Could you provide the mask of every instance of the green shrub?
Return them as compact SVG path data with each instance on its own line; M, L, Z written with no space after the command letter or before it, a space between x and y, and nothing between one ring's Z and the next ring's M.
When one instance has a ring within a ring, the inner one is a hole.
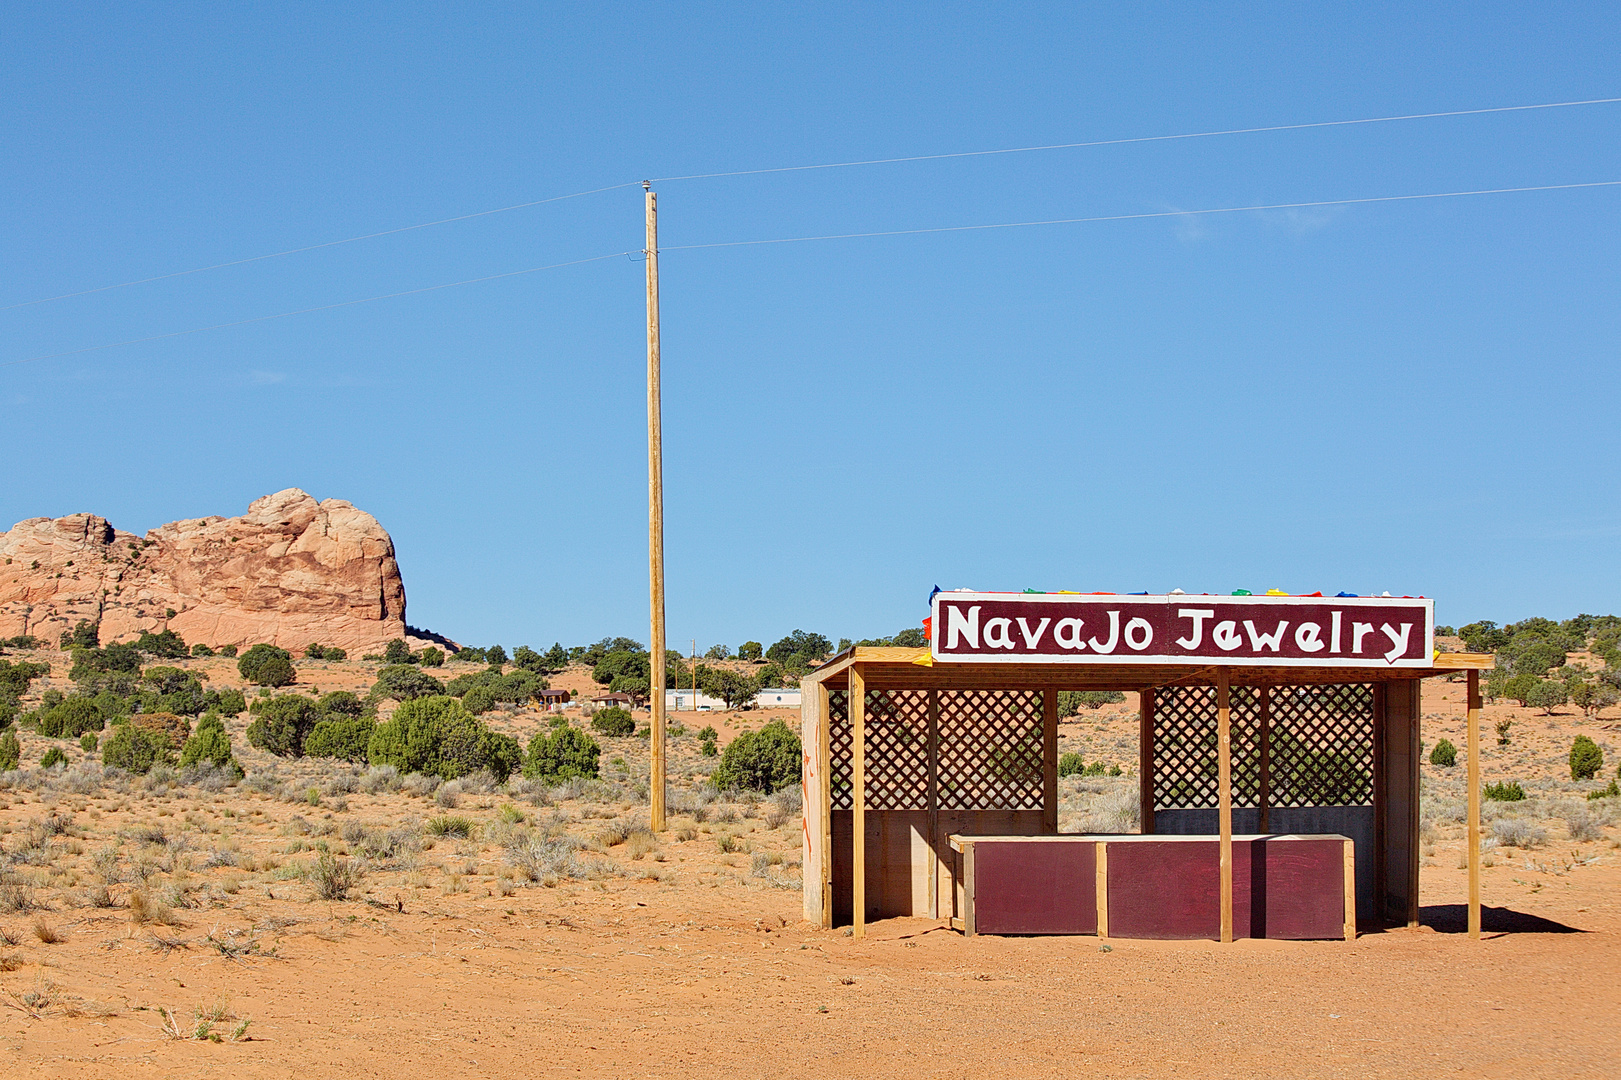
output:
M756 732L744 732L729 744L711 778L711 782L716 789L738 788L768 792L773 792L801 779L802 747L800 739L780 720L773 720Z
M146 774L158 763L168 764L172 760L169 739L161 733L142 729L130 724L120 724L105 741L102 748L102 761L105 766L119 768L133 773Z
M700 744L700 751L702 756L707 757L715 757L719 754L717 743L713 740L703 740Z
M368 744L368 760L373 766L392 765L402 773L417 772L449 780L486 767L503 782L522 756L515 738L492 732L452 696L432 695L402 702L388 723L377 725Z
M1603 763L1603 753L1591 738L1585 735L1576 735L1569 756L1569 762L1572 779L1579 780L1588 780L1594 778Z
M72 631L64 631L61 635L59 644L62 649L96 649L99 645L99 624L80 619Z
M476 824L468 817L457 815L441 815L429 819L425 824L425 831L436 837L467 839L472 837L476 829Z
M1452 767L1456 765L1457 753L1456 747L1449 740L1442 738L1431 751L1429 758L1431 764L1443 767Z
M1538 678L1526 691L1522 702L1527 706L1542 709L1545 715L1551 714L1553 709L1566 703L1569 697L1569 692L1565 684L1555 680Z
M423 648L417 655L417 662L424 667L442 667L446 658L442 650L432 646Z
M238 647L232 643L221 647L218 651L221 656L228 658L235 658L238 654Z
M330 758L360 763L367 762L371 737L377 724L371 717L339 717L318 722L311 730L304 744L305 756Z
M1525 793L1521 785L1516 780L1485 785L1482 790L1482 797L1487 800L1503 802L1523 801L1526 797Z
M213 714L207 714L200 719L194 732L186 741L181 751L180 763L183 767L203 762L208 762L223 768L233 761L231 742L220 718Z
M347 653L345 649L335 646L329 646L325 648L323 659L330 662L339 662L347 659Z
M323 716L329 719L360 716L364 711L363 702L351 692L341 690L328 692L317 701L317 708Z
M54 746L46 751L41 760L40 767L46 769L58 766L66 767L68 759L66 754L60 746Z
M1060 755L1058 766L1058 776L1063 777L1083 774L1084 764L1081 754L1070 752Z
M384 663L388 665L401 665L414 663L416 658L412 654L404 640L399 637L388 642L382 655Z
M590 735L581 729L568 726L555 727L548 733L538 733L531 738L523 766L523 775L530 779L551 783L574 778L594 779L599 776L600 745Z
M0 692L18 695L25 694L34 680L49 673L49 664L24 661L11 662L0 658Z
M445 695L445 686L438 680L409 664L390 664L379 669L376 681L369 692L369 697L374 700L389 699L405 702L418 698Z
M19 766L21 753L19 741L14 731L8 729L0 732L0 772L17 770Z
M304 744L311 731L322 718L315 702L300 694L292 693L254 702L251 711L257 718L252 721L246 731L249 744L278 756L295 758L304 756Z
M256 644L240 657L237 664L240 675L248 682L267 687L278 687L292 684L296 678L289 651L266 644Z
M189 650L184 641L172 630L166 629L158 633L144 631L134 643L134 647L140 651L156 657L172 659L183 658L189 654Z
M99 738L94 732L86 732L81 737L79 743L81 750L88 754L96 751L99 744Z
M636 727L632 714L628 710L618 707L610 707L598 711L592 718L590 723L593 730L605 736L616 737L627 737L634 734Z
M1612 779L1607 788L1592 791L1587 793L1587 800L1592 801L1607 798L1621 798L1621 786L1616 779Z
M103 730L105 723L100 710L92 700L81 696L73 696L65 699L55 706L38 710L35 715L38 733L44 737L77 739L87 732Z
M190 652L193 657L202 658L214 657L215 652L211 647L204 643L199 642L192 645Z
M213 704L213 708L221 714L233 716L239 715L248 708L246 699L242 691L234 688L218 691L218 698Z
M469 711L475 715L480 715L491 710L498 703L496 690L492 687L487 685L475 685L465 691L462 697L463 703Z

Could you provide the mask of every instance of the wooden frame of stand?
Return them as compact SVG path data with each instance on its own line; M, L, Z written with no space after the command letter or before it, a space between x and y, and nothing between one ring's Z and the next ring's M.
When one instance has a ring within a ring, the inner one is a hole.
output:
M1265 717L1267 695L1281 688L1361 683L1374 684L1374 843L1360 860L1347 844L1345 909L1348 935L1359 916L1365 925L1416 925L1418 916L1418 816L1419 687L1423 678L1460 674L1468 678L1471 768L1478 757L1479 672L1494 666L1489 654L1437 654L1431 667L1293 667L1094 664L1089 665L932 663L928 649L856 647L840 653L803 680L804 806L804 909L807 920L829 927L847 922L859 938L870 918L918 914L973 925L961 912L962 877L973 872L971 843L959 871L949 838L953 835L1057 835L1057 693L1061 690L1120 690L1140 693L1142 831L1155 833L1152 766L1156 693L1177 687L1214 686L1218 699L1218 840L1221 853L1220 941L1233 941L1233 791L1230 694L1235 687L1258 688ZM941 790L942 758L954 749L942 729L940 696L948 692L1020 692L1041 697L1039 807L1015 810L948 806ZM868 713L877 692L927 691L924 804L910 809L870 809L869 779L887 764L873 742ZM1478 936L1478 785L1471 779L1469 927ZM834 693L846 700L851 735L850 756L835 761L831 717ZM832 778L848 761L850 809L836 808ZM1269 786L1267 722L1262 721L1260 778L1263 793ZM1107 890L1100 885L1099 929L1109 933ZM1366 897L1371 889L1373 903L1357 904L1358 874ZM1262 794L1259 819L1266 824L1270 797ZM1106 880L1109 868L1105 844L1098 873Z

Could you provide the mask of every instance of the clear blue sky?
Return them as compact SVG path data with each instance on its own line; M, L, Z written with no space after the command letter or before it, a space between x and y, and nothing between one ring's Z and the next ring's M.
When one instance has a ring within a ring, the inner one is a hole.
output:
M1386 591L1436 596L1441 623L1618 610L1621 188L666 253L663 268L670 641L769 641L799 626L835 637L888 634L921 618L932 585L989 589ZM647 177L1621 96L1621 12L1614 4L1378 5L414 5L12 4L0 51L0 306ZM7 449L0 522L93 510L136 532L176 518L240 513L255 496L294 485L371 510L394 535L415 623L472 643L574 643L620 633L646 640L643 266L625 258L0 369ZM1621 104L658 185L666 245L1621 179ZM619 191L0 313L1 362L642 247L641 190Z

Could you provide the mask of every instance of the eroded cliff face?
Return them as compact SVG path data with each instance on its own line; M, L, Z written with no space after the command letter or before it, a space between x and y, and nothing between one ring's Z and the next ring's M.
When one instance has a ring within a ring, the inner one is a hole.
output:
M102 642L130 640L145 630L173 629L188 643L251 645L263 641L296 651L314 641L356 652L378 651L389 639L405 636L405 594L390 537L375 518L342 499L319 502L296 487L255 500L242 517L173 521L140 537L114 528L106 519L90 514L26 520L0 536L0 638L30 632L51 643L80 619L100 622Z

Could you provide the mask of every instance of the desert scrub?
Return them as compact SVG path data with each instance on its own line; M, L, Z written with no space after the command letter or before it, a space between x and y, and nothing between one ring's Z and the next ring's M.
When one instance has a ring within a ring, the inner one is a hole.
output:
M1592 780L1603 765L1603 755L1601 750L1591 738L1585 735L1576 735L1569 756L1570 773L1573 780Z
M1482 797L1487 800L1501 802L1516 802L1525 800L1526 796L1522 786L1516 780L1485 785L1482 790Z
M472 819L458 815L441 815L429 819L425 826L426 832L436 837L470 839L476 831L476 825Z
M711 784L718 790L733 788L763 792L772 792L801 779L802 748L800 740L781 720L773 720L756 732L744 732L729 744L711 778Z
M1502 845L1523 848L1529 848L1539 846L1547 840L1546 831L1532 823L1520 818L1504 817L1492 821L1492 835Z
M317 899L335 901L346 899L349 891L357 885L364 873L363 868L353 860L335 856L329 852L323 852L307 872L307 877L314 889Z
M1599 840L1603 838L1603 827L1607 823L1606 817L1595 813L1586 806L1575 806L1567 809L1563 816L1571 840L1578 842Z
M1430 764L1442 767L1452 767L1456 765L1457 753L1456 747L1448 740L1444 738L1439 740L1429 755Z

